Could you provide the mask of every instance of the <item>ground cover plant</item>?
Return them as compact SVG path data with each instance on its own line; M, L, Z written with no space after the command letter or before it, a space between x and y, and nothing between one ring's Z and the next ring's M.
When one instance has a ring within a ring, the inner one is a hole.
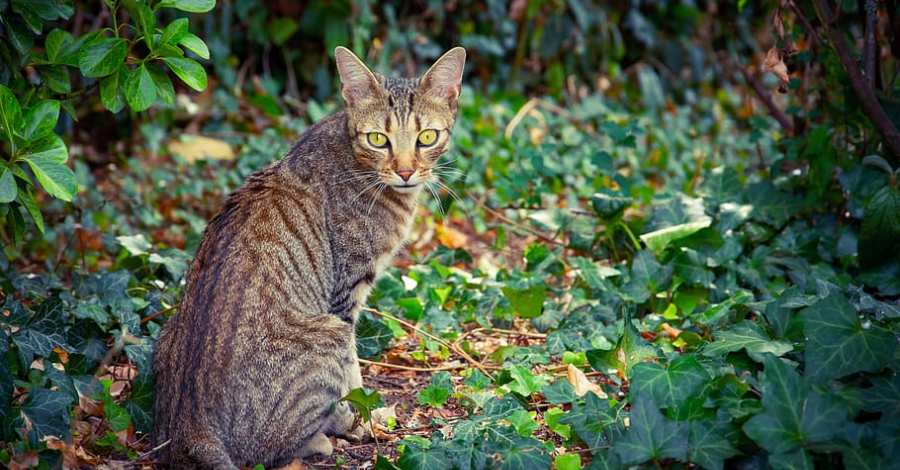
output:
M450 42L468 47L472 65L465 81L453 149L441 168L443 183L424 204L406 252L379 282L359 323L358 345L366 386L345 397L359 410L371 434L364 443L338 441L332 458L293 463L290 468L466 469L689 468L893 468L900 457L900 325L900 160L891 140L897 125L894 2L755 2L699 7L690 2L646 2L616 9L593 2L458 2L454 12L440 2L416 7L358 2L311 2L299 11L288 5L235 0L217 6L194 0L37 8L40 2L0 2L3 68L0 73L0 147L5 162L0 180L5 246L0 255L0 353L0 462L11 468L162 467L149 447L151 350L161 325L178 307L183 277L206 222L227 194L253 171L282 156L294 135L340 106L326 52L341 43L368 53L383 73L427 63ZM55 38L68 33L67 47L83 49L78 63L59 60L86 92L71 97L48 67ZM110 93L110 76L128 75L120 84L140 88L144 69L157 96ZM147 43L113 58L112 30L90 36L115 20L127 44ZM109 75L94 75L87 49L106 49ZM204 64L204 84L172 58ZM87 130L106 121L120 129L101 139ZM58 21L86 14L88 27ZM167 82L169 70L187 85Z

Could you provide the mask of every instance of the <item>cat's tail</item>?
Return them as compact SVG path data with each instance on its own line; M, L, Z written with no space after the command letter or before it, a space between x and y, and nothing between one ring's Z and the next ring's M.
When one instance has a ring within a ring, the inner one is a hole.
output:
M194 431L190 439L174 440L170 442L169 449L166 453L169 458L168 462L168 468L173 469L216 470L239 470L229 456L224 445L220 439L208 433Z

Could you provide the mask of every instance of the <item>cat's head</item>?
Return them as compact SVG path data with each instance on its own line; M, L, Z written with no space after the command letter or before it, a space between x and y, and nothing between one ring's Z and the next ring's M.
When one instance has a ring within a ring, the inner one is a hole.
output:
M431 177L433 167L440 156L447 151L453 126L456 118L457 102L460 92L466 53L462 47L453 48L438 59L420 79L389 78L373 73L350 51L343 47L336 47L335 55L342 86L342 95L347 105L349 135L357 158L377 175L378 181L401 193L418 192Z

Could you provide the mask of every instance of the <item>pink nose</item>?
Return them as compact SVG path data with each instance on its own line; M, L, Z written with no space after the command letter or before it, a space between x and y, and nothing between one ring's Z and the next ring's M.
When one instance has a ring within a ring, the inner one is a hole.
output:
M406 170L395 170L395 173L403 179L403 181L408 181L411 176L415 173L415 170L408 170L404 169Z

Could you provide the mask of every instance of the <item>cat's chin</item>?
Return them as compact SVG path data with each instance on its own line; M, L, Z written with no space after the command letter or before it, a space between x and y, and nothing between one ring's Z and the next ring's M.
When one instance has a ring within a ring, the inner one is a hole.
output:
M411 194L417 192L421 189L421 184L414 185L390 185L396 192L403 194Z

